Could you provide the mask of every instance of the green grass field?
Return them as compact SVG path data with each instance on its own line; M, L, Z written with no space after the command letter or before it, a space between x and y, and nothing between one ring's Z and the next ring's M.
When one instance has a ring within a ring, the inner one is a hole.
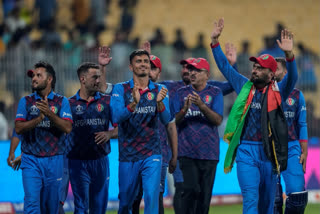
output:
M209 213L212 214L238 214L242 213L242 205L228 205L226 206L218 206L210 207L210 209ZM308 204L308 205L305 211L305 214L319 214L320 212L320 204ZM169 208L165 209L165 214L174 214L174 212L172 208ZM115 214L117 213L116 209L115 211L108 211L107 214ZM144 213L142 209L140 213L141 214L143 214ZM69 214L73 213L71 212L67 213Z

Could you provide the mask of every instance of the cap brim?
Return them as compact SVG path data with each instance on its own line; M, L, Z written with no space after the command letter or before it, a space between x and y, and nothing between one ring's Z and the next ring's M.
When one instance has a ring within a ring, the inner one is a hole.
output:
M187 60L184 59L179 62L181 65L185 64L189 64Z
M30 70L27 71L27 76L31 78L33 77L33 75L34 71L30 69Z
M255 57L251 56L249 59L249 60L254 62L258 62L258 61L257 57Z
M198 64L194 63L188 63L187 69L188 68L192 67L191 68L193 67L197 69L203 69L199 67Z
M157 66L151 59L150 61L156 68Z
M260 58L256 57L253 57L253 56L248 59L251 61L257 63L261 66L265 68L265 66L263 64L262 60Z

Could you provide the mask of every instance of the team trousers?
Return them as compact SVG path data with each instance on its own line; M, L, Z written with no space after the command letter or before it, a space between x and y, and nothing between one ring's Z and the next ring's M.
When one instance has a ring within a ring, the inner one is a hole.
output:
M63 169L63 155L57 155L49 157L38 157L24 153L22 156L22 160L21 167L22 171L23 185L25 194L24 205L24 213L33 213L37 214L42 213L57 214L59 210L60 196L60 188L62 183Z

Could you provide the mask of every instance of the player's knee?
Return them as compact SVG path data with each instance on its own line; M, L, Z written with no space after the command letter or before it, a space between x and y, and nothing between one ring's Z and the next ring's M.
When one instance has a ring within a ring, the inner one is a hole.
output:
M308 193L307 191L303 191L301 192L296 192L289 194L287 199L286 200L286 205L285 214L303 214L308 201Z
M144 197L145 201L150 201L154 200L159 197L159 190L156 190L156 188L153 189L145 190L143 194L144 194Z

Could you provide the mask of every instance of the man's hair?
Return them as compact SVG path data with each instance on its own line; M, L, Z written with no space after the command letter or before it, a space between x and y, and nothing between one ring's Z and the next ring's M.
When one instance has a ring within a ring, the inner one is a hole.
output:
M282 57L277 57L275 58L276 62L280 62L281 63L282 67L286 68L286 59Z
M132 59L136 56L147 55L148 57L149 58L150 58L149 54L146 50L140 49L138 49L134 51L130 54L130 65L132 61Z
M86 63L83 63L79 66L77 70L78 77L80 80L80 76L84 73L87 73L88 72L90 68L97 69L99 69L99 65L95 63L88 62L84 62Z
M55 71L52 65L45 61L40 61L38 62L34 65L34 67L35 69L40 68L45 68L46 72L52 77L51 87L53 91L55 89L56 77Z

